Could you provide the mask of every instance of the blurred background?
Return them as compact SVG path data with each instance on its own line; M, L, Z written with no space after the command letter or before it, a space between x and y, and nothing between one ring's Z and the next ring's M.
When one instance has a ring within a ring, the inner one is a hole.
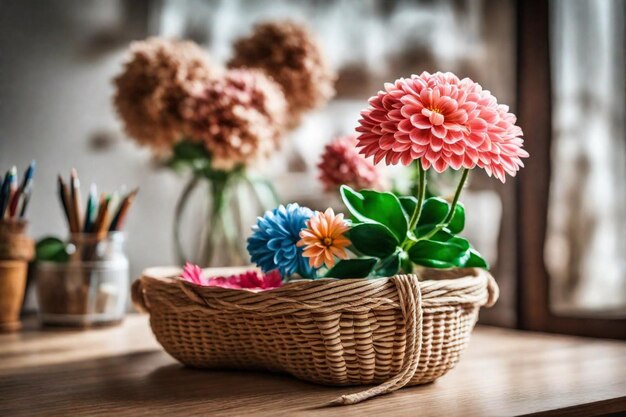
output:
M248 33L257 21L286 18L309 25L323 46L328 59L339 75L336 96L326 107L307 115L300 126L288 135L281 153L255 169L273 181L282 202L298 201L315 209L337 204L336 196L324 194L315 169L324 145L337 136L352 132L368 97L376 93L386 81L424 71L451 71L476 80L519 114L530 156L526 170L503 185L476 170L462 199L469 215L465 234L489 261L503 293L497 308L484 312L484 321L498 325L587 334L617 335L626 315L626 141L625 1L617 0L556 0L544 2L539 15L523 2L504 0L336 0L332 1L210 0L33 0L0 1L0 167L25 166L32 158L37 161L36 193L30 207L31 235L36 238L66 233L56 194L55 176L76 167L84 183L97 182L102 189L141 186L141 192L128 222L128 253L133 277L147 266L175 264L172 236L174 206L186 179L153 163L149 151L127 140L111 104L113 76L120 71L129 42L155 35L195 40L207 49L213 60L224 64L230 56L233 40ZM540 109L544 118L523 118ZM594 334L594 320L601 320ZM397 169L389 175L402 176Z

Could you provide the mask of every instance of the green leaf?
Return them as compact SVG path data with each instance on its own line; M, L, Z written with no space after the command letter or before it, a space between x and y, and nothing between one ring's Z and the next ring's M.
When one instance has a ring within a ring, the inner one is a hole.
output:
M398 197L405 215L408 220L409 220L413 213L417 204L417 198L416 198L412 196L400 196Z
M386 258L381 261L379 266L375 271L375 275L383 277L389 277L393 276L397 274L400 268L400 256L401 252L397 250L397 252Z
M481 268L485 269L489 269L489 265L483 257L474 249L469 249L469 257L463 266L468 268L471 267Z
M66 243L55 237L45 237L38 241L35 248L36 256L36 261L63 262L68 262L69 256L66 250Z
M469 243L467 248L463 242L456 243L450 240L442 242L434 240L424 240L418 241L415 245L411 247L408 254L411 261L417 264L437 268L459 267L463 266L469 257Z
M395 252L399 242L392 232L384 225L377 223L361 223L353 226L350 230L350 239L353 245L359 252L363 254L380 258L386 258Z
M449 262L432 259L420 259L416 261L413 262L417 264L425 267L441 269L454 268L455 266L454 264Z
M433 197L426 200L423 205L421 214L417 224L416 233L419 236L423 236L439 224L443 222L447 215L450 208L448 202L441 198L437 197ZM458 203L455 209L455 213L448 227L449 230L454 234L460 233L464 229L465 221L465 213L464 206L460 203Z
M387 227L395 236L400 243L405 239L407 233L408 223L398 197L391 193L368 190L356 191L346 185L342 185L340 189L341 195L344 203L354 218L361 222L377 222Z
M452 243L466 250L470 249L471 245L467 239L454 235L446 229L442 229L429 239L438 242L443 242Z
M363 278L369 275L377 262L377 259L373 258L361 258L359 259L353 259L341 260L325 274L325 277L340 278Z

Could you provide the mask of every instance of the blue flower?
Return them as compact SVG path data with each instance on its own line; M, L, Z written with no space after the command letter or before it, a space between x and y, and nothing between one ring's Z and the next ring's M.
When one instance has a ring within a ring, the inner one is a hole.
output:
M313 277L314 272L307 259L302 256L303 249L295 245L300 239L299 232L306 227L306 221L313 215L313 211L306 207L302 207L294 203L286 206L281 205L272 211L267 211L264 216L257 219L257 224L252 227L253 232L247 241L247 249L252 261L266 273L278 269L281 275L285 277L297 273L304 277Z

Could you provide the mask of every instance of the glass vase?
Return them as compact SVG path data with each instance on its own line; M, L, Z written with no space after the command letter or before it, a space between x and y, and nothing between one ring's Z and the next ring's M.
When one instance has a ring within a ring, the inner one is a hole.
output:
M176 254L179 263L183 264L188 261L204 267L231 266L241 266L251 264L246 249L246 240L257 216L279 204L272 185L266 180L239 174L218 178L211 178L200 175L193 176L183 190L176 206L174 225L174 234Z

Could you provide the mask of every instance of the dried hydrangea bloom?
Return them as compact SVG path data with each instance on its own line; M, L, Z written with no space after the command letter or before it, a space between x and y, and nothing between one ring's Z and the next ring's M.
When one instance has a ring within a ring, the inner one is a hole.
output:
M360 189L366 188L375 189L380 189L384 188L384 181L381 169L360 154L356 147L357 143L356 135L347 135L334 140L325 147L318 165L319 173L319 178L323 185L326 191L331 191L336 190L343 184L348 185L353 188Z
M158 38L149 38L145 40L131 43L130 55L122 71L113 81L116 88L113 100L116 110L123 122L127 134L142 145L150 146L157 152L169 150L174 142L181 138L181 120L179 112L179 103L187 96L187 91L197 83L205 82L211 78L212 72L207 54L193 42L169 40Z
M229 63L229 67L248 67L261 69L281 85L289 106L288 125L293 128L298 122L303 112L322 106L335 94L334 83L336 75L329 67L322 53L321 47L306 28L299 24L287 21L261 23L255 26L253 33L249 36L238 40L234 46L234 55Z
M276 149L284 126L285 100L279 86L258 70L229 70L224 74L201 85L181 103L180 112L183 119L185 136L203 143L212 156L212 166L217 169L229 170L238 165L246 165L261 156L266 156Z

